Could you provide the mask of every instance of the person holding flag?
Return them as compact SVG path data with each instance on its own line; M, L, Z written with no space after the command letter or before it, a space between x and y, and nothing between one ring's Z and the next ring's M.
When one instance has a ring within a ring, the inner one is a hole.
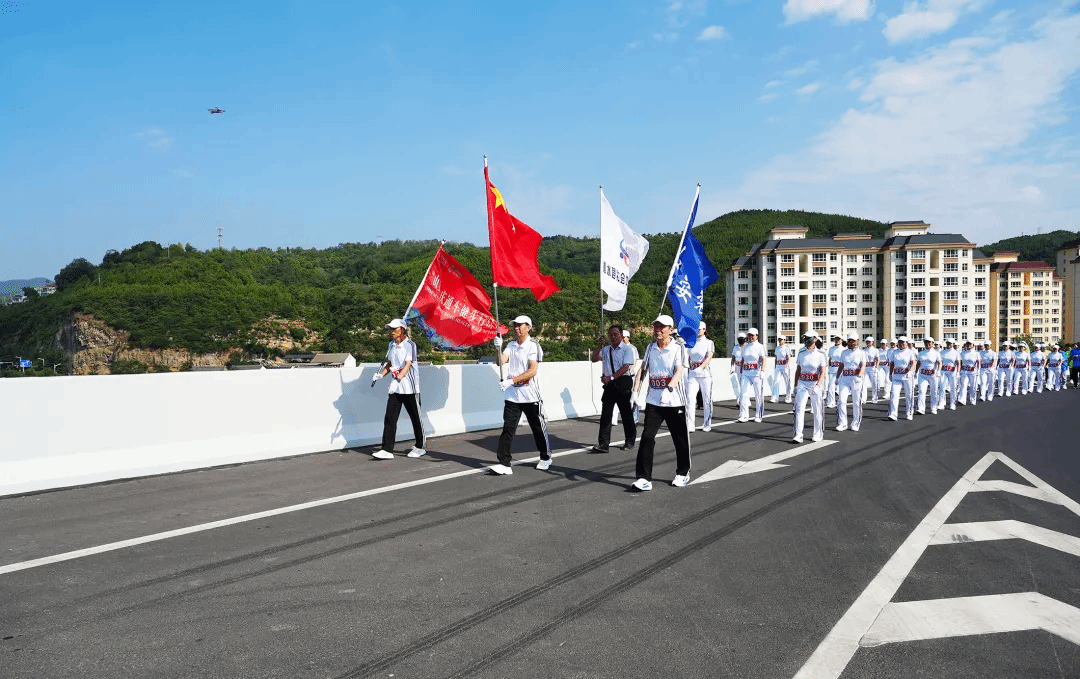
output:
M499 335L494 338L497 362L500 367L508 363L508 377L499 382L499 387L506 393L504 403L504 426L498 441L497 452L498 463L489 468L495 475L512 475L512 459L510 449L521 414L525 414L541 457L536 466L538 470L547 470L551 464L550 448L539 382L537 378L538 367L543 358L543 351L539 343L530 336L532 321L529 316L521 315L513 320L515 336L504 352L502 339Z
M384 419L381 448L372 454L374 459L387 460L394 458L393 450L396 439L398 416L403 405L413 425L415 444L407 456L413 459L425 455L425 435L420 415L419 374L416 345L408 336L408 327L402 319L393 319L388 325L392 340L389 344L384 364L372 381L371 386L388 374L393 376L388 388L388 396Z

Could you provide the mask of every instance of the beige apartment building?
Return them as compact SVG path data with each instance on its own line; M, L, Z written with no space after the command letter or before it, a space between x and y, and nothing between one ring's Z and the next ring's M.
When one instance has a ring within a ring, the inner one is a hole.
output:
M1069 342L1075 342L1080 341L1080 239L1065 244L1057 251L1056 273L1062 280L1062 340Z
M1061 340L1062 278L1057 275L1053 266L1042 261L1030 262L1019 262L1017 252L1000 251L992 255L991 276L991 287L995 291L992 307L992 335L997 345L1006 340L1014 340L1021 335L1030 335L1033 341L1051 343Z
M876 340L904 335L916 340L924 338L983 341L991 336L989 266L992 261L975 248L974 244L959 234L931 234L929 224L921 222L891 222L883 238L876 239L867 234L838 234L831 238L806 238L807 227L787 226L772 228L767 241L756 244L727 271L727 347L734 346L736 334L754 326L762 330L761 340L770 351L780 335L793 344L810 328L825 336L855 331L862 337L873 336Z

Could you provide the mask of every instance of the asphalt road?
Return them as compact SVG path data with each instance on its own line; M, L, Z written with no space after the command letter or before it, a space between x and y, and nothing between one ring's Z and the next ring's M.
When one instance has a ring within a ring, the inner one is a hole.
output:
M1079 677L1080 655L1080 390L1015 397L896 422L884 420L885 404L870 405L861 432L835 432L835 411L827 412L827 442L770 466L751 462L803 448L790 442L790 406L768 404L765 422L736 424L733 404L718 404L714 419L729 423L692 435L693 480L737 459L745 473L673 489L674 454L670 438L658 438L653 492L632 494L633 453L586 454L581 448L595 442L596 419L552 423L551 441L559 455L547 473L522 462L508 478L482 473L494 460L494 430L430 440L426 458L375 461L364 451L347 451L0 499L0 677L716 677L763 678L803 676L882 677ZM35 560L168 531L183 533L37 566ZM536 458L526 426L515 440L516 460ZM272 510L334 498L326 503L276 513ZM180 531L243 516L229 525Z

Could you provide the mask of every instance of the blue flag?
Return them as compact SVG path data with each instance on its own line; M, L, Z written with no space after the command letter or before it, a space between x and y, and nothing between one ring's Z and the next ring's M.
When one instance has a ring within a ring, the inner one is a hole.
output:
M672 271L668 293L677 327L677 331L688 347L693 347L696 342L699 326L703 313L703 291L718 279L719 275L707 257L701 244L693 235L692 230L698 205L698 197L696 196L686 228L681 250L677 256L675 265Z

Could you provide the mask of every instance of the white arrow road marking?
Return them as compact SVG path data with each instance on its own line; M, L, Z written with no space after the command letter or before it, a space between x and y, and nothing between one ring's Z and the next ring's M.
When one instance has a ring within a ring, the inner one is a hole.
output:
M725 462L718 467L693 480L691 484L707 483L711 481L780 468L788 466L783 464L776 464L778 461L788 459L838 442L830 440L823 440L804 445L755 460L749 461L730 460Z
M1012 539L1021 539L1073 555L1080 558L1080 538L1016 520L1003 520L984 522L947 524L942 526L931 540L929 545L937 545L970 542Z
M928 545L956 544L969 540L1024 539L1072 554L1080 555L1080 540L1072 536L1016 521L944 524L968 492L1003 491L1062 505L1080 517L1080 505L1000 452L989 452L974 465L945 495L919 524L830 632L796 675L794 679L834 679L840 676L859 647L903 641L1020 630L1044 629L1080 645L1080 610L1037 593L1028 593L897 603L890 602ZM1029 486L1005 481L979 480L994 460L1001 461L1033 485Z
M1044 630L1080 646L1080 610L1074 607L1036 592L1019 593L886 604L871 629L860 640L861 647L872 647L891 643L974 635L1033 630Z

